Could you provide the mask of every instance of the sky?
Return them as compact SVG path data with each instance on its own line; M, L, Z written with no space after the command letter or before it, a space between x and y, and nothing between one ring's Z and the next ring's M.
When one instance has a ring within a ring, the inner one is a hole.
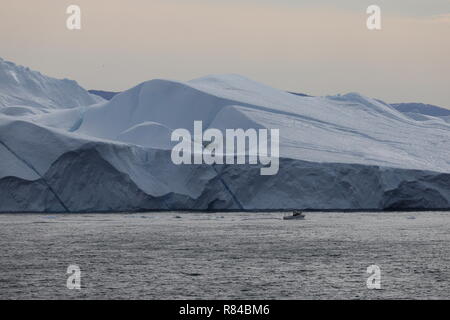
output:
M389 102L424 102L450 108L450 0L334 0L127 0L39 0L2 0L0 15L0 57L31 68L53 77L74 79L87 89L122 91L150 79L163 78L183 81L211 74L226 73L237 73L280 89L317 95L332 95L340 93L357 92ZM373 4L381 6L382 30L371 31L366 28L367 7ZM66 8L72 4L80 5L82 29L69 31L66 27Z

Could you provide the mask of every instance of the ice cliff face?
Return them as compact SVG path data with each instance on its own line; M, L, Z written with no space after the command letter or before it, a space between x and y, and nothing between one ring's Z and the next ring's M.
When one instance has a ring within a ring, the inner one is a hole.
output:
M356 94L328 97L296 96L235 75L219 75L183 82L154 80L143 83L114 97L111 101L90 105L94 101L68 109L49 107L45 113L0 115L0 212L90 212L156 210L271 210L300 208L321 209L397 209L450 208L450 124L443 119L433 118L429 121L418 121L381 102ZM191 131L196 120L203 121L204 128L231 129L268 128L280 129L280 172L273 176L261 176L259 165L173 165L170 155L172 146L170 136L173 129L184 128Z

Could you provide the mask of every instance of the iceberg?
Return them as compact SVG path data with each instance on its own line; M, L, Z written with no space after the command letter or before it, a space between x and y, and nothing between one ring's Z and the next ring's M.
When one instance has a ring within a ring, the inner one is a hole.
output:
M61 80L49 77L25 67L17 65L12 62L7 61L0 58L0 114L13 115L18 115L33 114L54 109L69 108L88 105L104 101L104 99L96 95L92 95L72 80L66 79Z
M165 210L289 210L293 209L348 210L450 209L450 122L427 115L428 122L414 118L381 101L353 93L335 96L319 97L296 95L264 85L239 75L213 75L185 82L160 79L145 82L116 95L108 101L95 98L73 82L49 78L32 71L0 61L0 212L111 212ZM171 159L171 133L177 129L185 129L192 133L195 121L202 121L204 129L279 129L280 160L278 175L260 176L261 165L246 164L238 165L217 164L175 165ZM41 89L28 87L24 80L38 76ZM10 69L16 70L17 81L8 73Z

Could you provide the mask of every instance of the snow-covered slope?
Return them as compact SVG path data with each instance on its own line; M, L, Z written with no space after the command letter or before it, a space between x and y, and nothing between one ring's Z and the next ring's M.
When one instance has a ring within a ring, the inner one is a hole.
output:
M154 80L143 83L115 97L112 101L86 109L74 122L80 124L74 132L113 141L121 141L147 147L171 149L170 136L173 129L185 128L192 132L194 120L202 120L204 128L215 128L223 130L230 128L280 128L281 157L317 162L339 162L378 165L414 169L448 171L450 155L449 127L447 123L422 123L411 119L389 106L357 94L323 98L319 97L301 97L268 87L237 75L219 75L193 80L185 83L163 80Z
M100 97L91 95L74 81L66 79L61 80L45 76L40 73L4 60L0 58L0 113L11 115L15 115L32 114L43 110L59 108L69 108L94 104L104 100Z
M52 110L37 114L0 115L0 172L0 211L62 211L67 212L192 209L207 210L270 210L300 208L327 209L450 208L450 124L444 121L416 121L386 104L354 93L330 97L303 97L278 90L237 75L214 75L186 82L163 80L148 81L115 96L112 100L94 105ZM273 176L260 176L260 165L173 165L170 155L172 146L170 136L173 130L183 128L191 131L196 120L202 120L204 128L231 129L267 128L280 129L280 172Z

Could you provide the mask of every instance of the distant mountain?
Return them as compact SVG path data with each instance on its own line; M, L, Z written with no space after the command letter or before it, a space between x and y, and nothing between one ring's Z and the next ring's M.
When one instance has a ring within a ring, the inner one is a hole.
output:
M291 92L288 91L288 93L299 96L306 97L312 97L309 95L301 93Z
M89 90L88 92L95 95L99 96L106 100L110 100L116 95L120 93L121 92L114 92L98 90Z
M428 104L418 103L399 103L390 105L398 111L404 113L416 113L429 116L438 117L445 117L450 116L450 110L445 108L440 107Z
M0 58L0 108L1 112L11 115L29 113L34 113L51 109L72 108L80 106L84 106L91 105L104 100L96 96L90 94L73 80L63 79L62 80L49 77L25 67L17 65L13 63Z

